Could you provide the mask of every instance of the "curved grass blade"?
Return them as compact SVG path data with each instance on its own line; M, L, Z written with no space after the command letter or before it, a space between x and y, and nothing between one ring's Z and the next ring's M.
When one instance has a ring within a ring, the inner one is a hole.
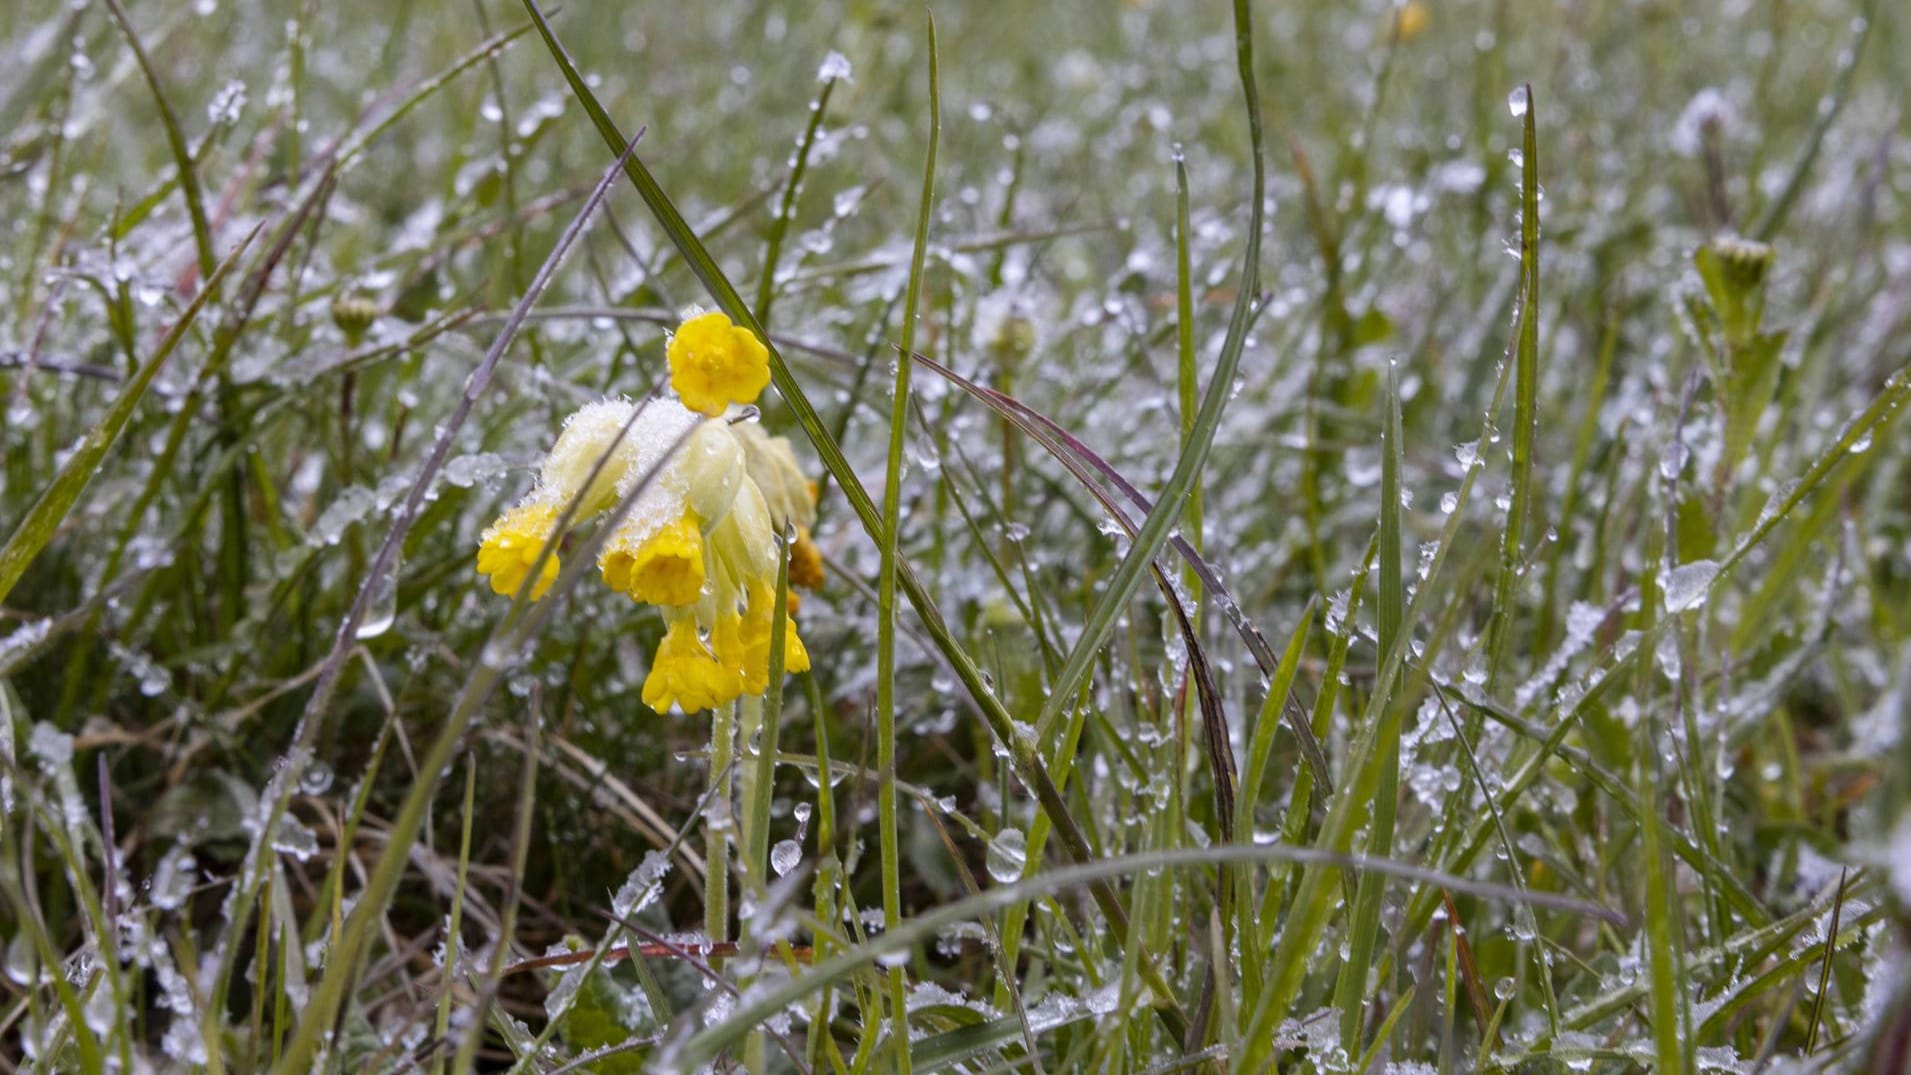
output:
M1138 530L1125 511L1112 497L1106 495L1079 464L1087 465L1144 512L1152 512L1155 504L1114 467L1062 426L1008 394L977 383L923 355L915 353L914 360L964 390L1016 424L1021 431L1043 445L1057 461L1063 464L1133 540ZM1208 592L1213 593L1265 677L1275 678L1283 665L1257 627L1248 619L1218 573L1186 538L1176 533L1168 541ZM1317 802L1333 789L1324 753L1298 702L1290 696L1283 701L1282 713L1300 744L1301 751L1318 788Z
M164 91L155 68L123 5L122 0L107 0L107 5L114 21L121 31L152 94L177 172L182 195L190 218L201 273L211 274L217 261L210 225L190 148L187 144L176 113Z
M1018 902L1148 870L1210 868L1223 862L1246 863L1290 862L1380 872L1401 880L1483 898L1521 903L1623 924L1624 916L1602 905L1545 892L1522 893L1508 886L1453 876L1403 862L1274 843L1173 849L1116 857L1049 870L941 907L905 922L899 929L872 936L864 943L814 965L813 970L746 997L726 1019L695 1034L674 1057L687 1070L708 1063L764 1021L805 995L930 939L953 924L975 919Z

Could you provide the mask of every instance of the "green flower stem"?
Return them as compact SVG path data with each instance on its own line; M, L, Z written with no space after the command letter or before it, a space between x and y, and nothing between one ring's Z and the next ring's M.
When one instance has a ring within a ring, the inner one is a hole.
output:
M729 839L734 815L731 795L718 784L729 781L734 760L735 742L736 706L719 706L714 710L710 754L710 786L718 791L709 797L704 816L706 838L705 861L705 932L712 943L727 939L729 911Z

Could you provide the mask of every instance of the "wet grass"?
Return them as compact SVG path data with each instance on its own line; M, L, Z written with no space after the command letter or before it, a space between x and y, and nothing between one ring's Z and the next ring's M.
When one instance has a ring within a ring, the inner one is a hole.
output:
M0 358L0 939L0 1070L66 1070L1439 1071L1894 1071L1907 1064L1911 610L1911 183L1903 124L1911 23L1889 3L1300 5L1111 3L922 9L856 0L815 12L769 5L297 4L217 11L26 2L0 15ZM471 570L478 531L527 485L563 414L603 394L641 395L662 378L662 332L689 303L722 309L773 344L765 422L795 439L819 482L828 583L796 610L814 667L713 727L638 701L660 623L590 579L602 525L571 537L543 601L500 599Z

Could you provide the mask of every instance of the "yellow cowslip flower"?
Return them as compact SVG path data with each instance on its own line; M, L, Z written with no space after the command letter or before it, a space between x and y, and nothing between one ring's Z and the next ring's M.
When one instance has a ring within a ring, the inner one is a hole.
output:
M770 381L767 349L751 330L735 325L725 314L715 311L692 317L682 323L666 345L671 384L688 408L712 417L721 416L731 403L744 404L753 403Z
M681 325L667 348L675 396L642 401L604 400L581 409L571 417L540 469L538 487L483 533L477 567L500 593L513 593L527 581L531 566L566 514L581 524L623 503L616 530L604 540L597 565L610 588L663 610L667 626L643 685L642 699L653 709L695 712L729 704L744 694L767 691L781 534L796 533L789 552L792 582L811 586L822 581L821 558L807 536L815 521L817 486L805 478L788 439L768 436L755 422L724 420L729 405L753 402L769 382L767 351L756 337L719 314L702 314ZM788 672L808 671L811 660L792 619L785 617L783 664ZM534 582L532 597L542 597L559 572L553 555ZM798 595L791 592L787 612L794 612Z
M702 421L685 446L677 462L675 477L689 506L701 519L706 530L720 524L729 512L750 476L746 468L744 450L728 421L711 419Z
M477 560L477 572L489 577L492 589L500 595L514 596L522 586L555 526L557 511L555 506L547 503L531 502L511 509L484 532ZM541 599L559 573L559 558L554 549L546 559L530 594L532 600Z
M816 489L803 472L795 457L791 443L787 437L769 435L756 423L744 423L735 428L735 435L743 450L747 472L763 494L774 526L780 532L792 526L802 532L815 526L816 508Z
M744 689L752 693L767 691L774 616L775 594L772 586L754 582L749 588L749 605L739 624L740 664ZM810 669L809 655L798 634L795 623L786 614L784 637L784 672L799 673Z
M731 702L742 693L741 677L738 671L720 662L703 644L694 619L684 616L672 620L654 658L641 695L646 705L661 713L676 705L688 713L714 708Z
M641 417L633 419L638 406L622 399L608 399L584 406L567 418L559 437L540 469L540 497L557 503L578 497L577 515L581 519L593 518L615 504L622 477L638 463L643 452L643 433L636 428L643 418L650 418L653 425L662 414L655 403L646 403Z
M636 601L663 606L687 606L699 601L705 579L704 550L700 527L694 512L687 512L676 520L653 533L633 550L621 545L607 546L599 562L605 581L613 589L627 594Z
M820 552L809 537L816 520L817 485L803 474L788 437L767 435L757 424L744 424L737 428L737 437L743 447L750 476L762 492L773 524L780 533L794 528L795 538L789 549L791 586L812 589L820 587L825 577Z
M506 512L483 534L477 561L477 572L490 577L492 588L502 594L514 594L563 513L574 502L573 522L587 521L615 504L627 473L659 465L670 446L694 418L677 403L659 400L645 403L641 409L627 400L608 399L585 405L567 419L557 441L541 465L538 486L515 507ZM541 599L560 570L556 554L549 556L531 597Z

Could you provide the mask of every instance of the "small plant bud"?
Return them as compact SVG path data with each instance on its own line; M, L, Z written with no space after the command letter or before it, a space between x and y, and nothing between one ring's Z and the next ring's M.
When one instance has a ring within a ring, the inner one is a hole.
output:
M1763 308L1765 283L1775 257L1774 249L1766 244L1732 236L1722 236L1701 247L1695 257L1696 266L1716 312L1728 344L1735 347L1745 346L1759 331Z
M384 310L375 299L362 294L340 293L331 304L331 315L334 323L344 334L350 347L357 347L362 341L365 334Z

